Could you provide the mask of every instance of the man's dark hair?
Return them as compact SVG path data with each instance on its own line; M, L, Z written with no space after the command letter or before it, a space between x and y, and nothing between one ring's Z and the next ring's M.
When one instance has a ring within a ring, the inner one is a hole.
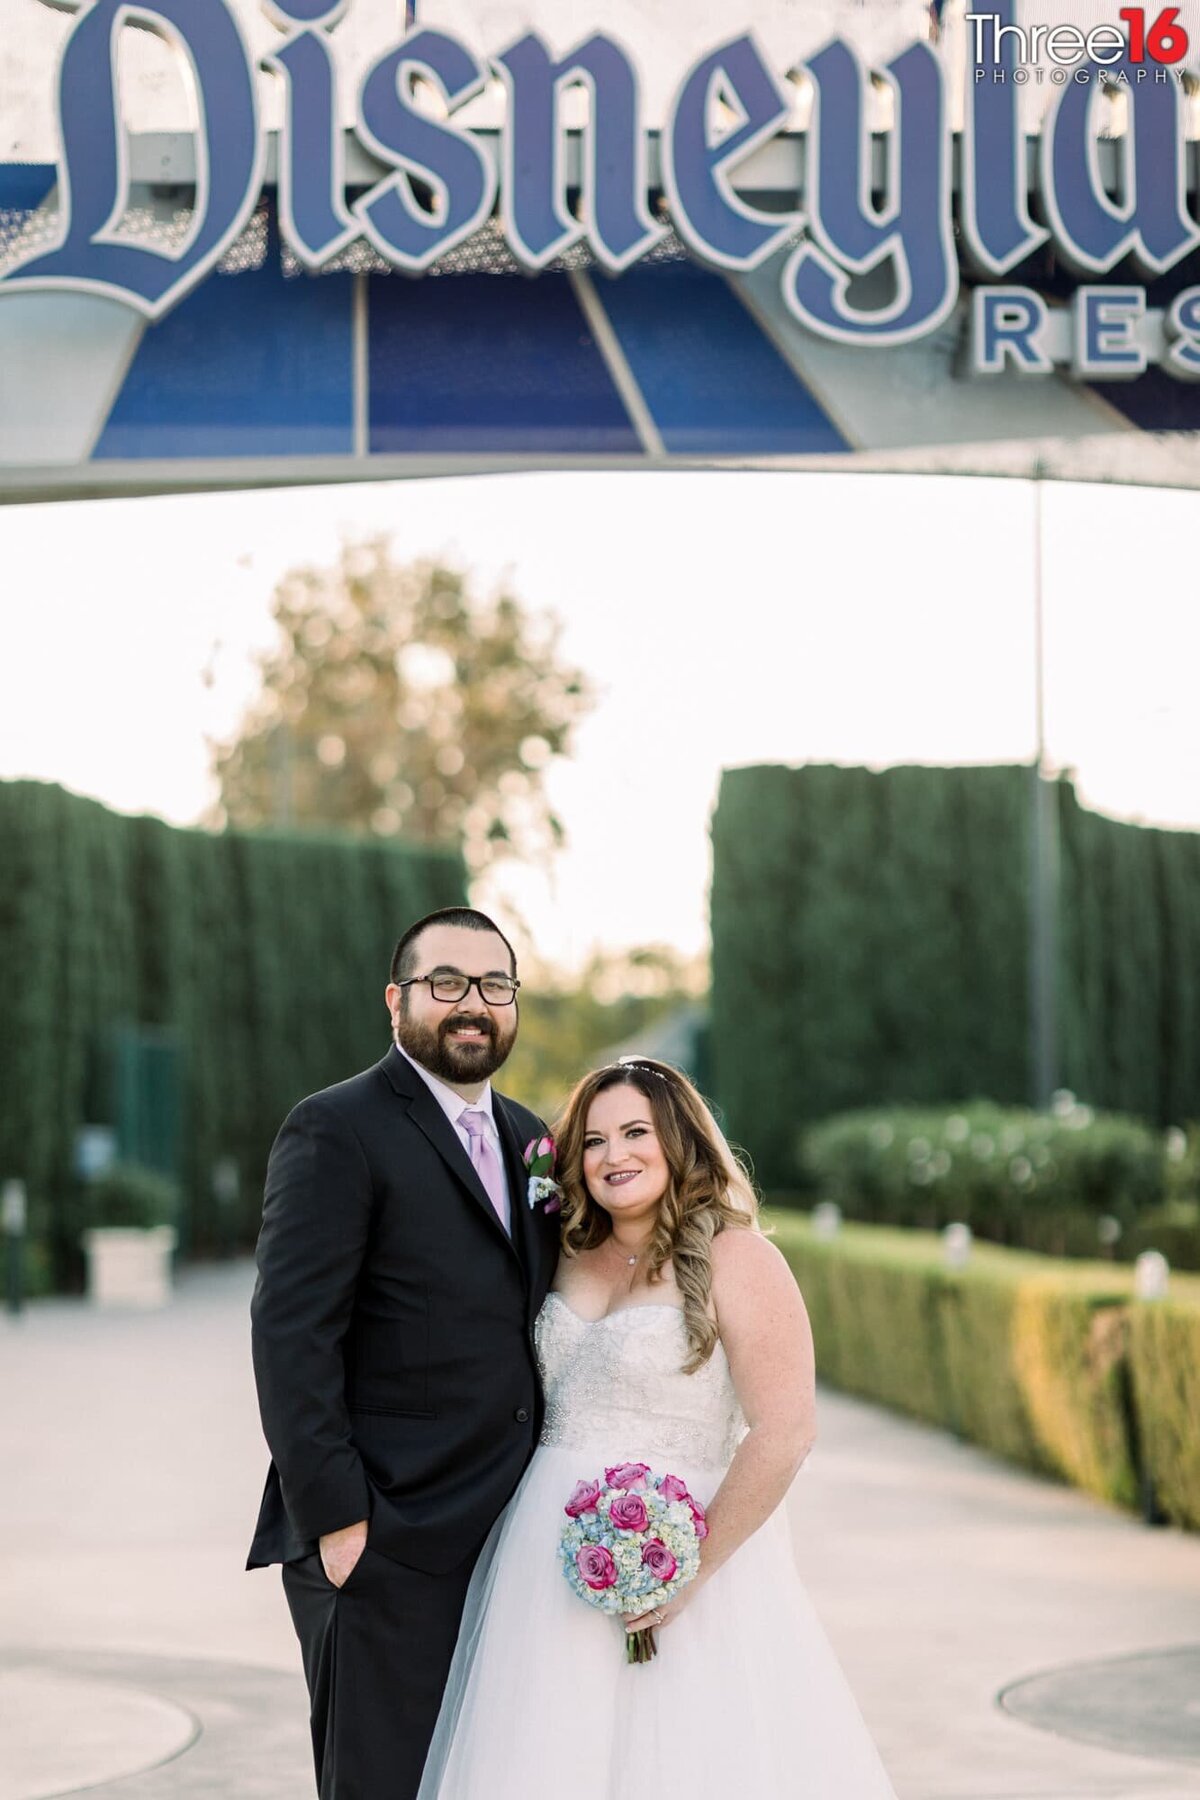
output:
M396 944L392 959L390 977L393 984L413 974L417 962L415 946L421 934L431 927L443 925L480 932L489 932L498 936L506 946L511 960L512 974L516 974L516 955L511 943L491 918L476 909L465 907L450 907L438 910L422 918L409 927Z

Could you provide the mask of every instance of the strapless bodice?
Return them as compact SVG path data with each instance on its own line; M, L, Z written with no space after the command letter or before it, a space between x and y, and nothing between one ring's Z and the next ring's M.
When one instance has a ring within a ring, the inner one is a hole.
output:
M536 1322L535 1339L547 1405L541 1443L561 1447L602 1449L615 1460L655 1455L706 1468L725 1468L746 1428L724 1351L719 1340L710 1358L693 1375L681 1372L688 1351L682 1310L666 1303L625 1306L598 1320L583 1320L559 1293L549 1293Z

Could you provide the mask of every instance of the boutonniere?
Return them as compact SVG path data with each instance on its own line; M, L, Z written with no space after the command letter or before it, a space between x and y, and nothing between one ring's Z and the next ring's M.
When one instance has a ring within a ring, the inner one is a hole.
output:
M553 1175L556 1149L553 1138L547 1135L531 1140L525 1149L523 1159L528 1177L527 1200L531 1210L540 1204L547 1215L560 1212L562 1188Z

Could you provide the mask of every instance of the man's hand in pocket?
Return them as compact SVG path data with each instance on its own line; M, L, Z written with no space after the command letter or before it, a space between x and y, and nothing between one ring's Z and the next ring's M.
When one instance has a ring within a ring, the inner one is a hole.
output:
M362 1554L367 1542L368 1520L363 1520L322 1536L319 1540L319 1551L325 1573L331 1584L340 1589L348 1579Z

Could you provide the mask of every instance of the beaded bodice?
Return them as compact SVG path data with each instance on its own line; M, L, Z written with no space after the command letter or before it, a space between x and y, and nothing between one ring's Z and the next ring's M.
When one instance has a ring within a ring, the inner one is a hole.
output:
M710 1358L693 1375L681 1372L688 1351L682 1310L666 1303L625 1306L600 1319L589 1322L575 1313L561 1294L550 1292L537 1319L535 1337L546 1401L541 1443L572 1448L599 1448L615 1460L669 1456L684 1464L724 1470L746 1428L722 1345L718 1342Z

